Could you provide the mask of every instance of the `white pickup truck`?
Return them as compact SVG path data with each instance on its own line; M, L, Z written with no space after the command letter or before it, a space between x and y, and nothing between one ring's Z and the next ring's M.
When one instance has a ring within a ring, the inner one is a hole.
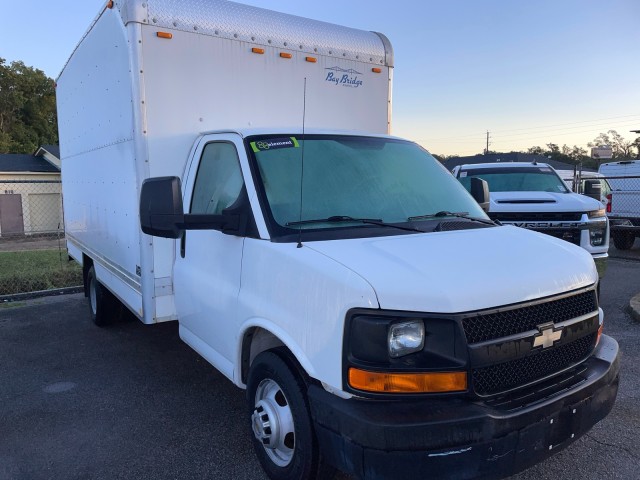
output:
M572 192L551 166L541 163L513 162L460 165L451 172L468 189L472 178L485 179L489 183L490 196L489 217L506 225L514 225L547 234L581 247L591 254L602 277L605 273L608 256L609 238L608 223L604 205L597 200Z
M560 240L513 227L496 226L477 205L488 200L483 181L475 181L473 198L430 154L413 142L390 136L393 51L385 36L219 0L117 0L106 5L72 54L57 83L65 221L69 254L82 265L91 316L99 326L111 321L115 305L123 304L147 324L177 319L181 338L247 394L246 425L263 468L271 479L325 479L335 467L364 479L497 477L509 475L540 461L573 442L609 413L616 398L619 377L618 344L603 333L604 317L596 292L599 277L589 252Z

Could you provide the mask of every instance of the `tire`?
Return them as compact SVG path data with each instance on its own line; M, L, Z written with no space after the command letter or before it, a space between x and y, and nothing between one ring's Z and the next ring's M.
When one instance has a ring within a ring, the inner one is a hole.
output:
M110 294L103 285L99 283L96 276L94 267L92 265L87 274L87 294L89 301L89 308L92 320L94 324L101 327L110 324L113 318L113 300Z
M309 411L305 384L282 357L271 350L258 355L251 366L247 386L248 410L252 435L252 441L257 456L268 477L273 480L303 480L328 479L334 476L335 470L323 462L320 453Z
M635 236L634 232L613 232L612 234L614 246L619 250L627 250L632 248L634 244L635 240Z

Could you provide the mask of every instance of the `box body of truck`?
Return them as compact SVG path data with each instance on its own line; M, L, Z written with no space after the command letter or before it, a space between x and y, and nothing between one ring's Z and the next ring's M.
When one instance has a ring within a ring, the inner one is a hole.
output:
M617 249L623 250L630 249L634 244L636 238L640 237L640 160L631 160L601 164L598 173L607 178L611 186L607 208L607 214L611 223L611 236Z
M469 193L427 152L413 142L389 136L393 53L385 35L327 24L224 1L133 0L109 2L80 42L57 82L66 231L70 255L83 265L92 314L107 313L105 298L112 294L146 323L177 319L181 338L247 394L248 420L256 455L272 479L326 478L325 463L366 479L407 478L422 470L437 478L500 477L516 472L570 444L608 414L617 395L618 343L602 333L605 317L597 302L597 270L589 253L560 240L492 222Z
M243 128L257 129L278 126L315 128L320 127L357 132L389 133L393 55L387 39L379 34L330 25L237 4L185 2L177 12L168 2L119 2L101 12L72 55L58 79L57 85L66 231L70 255L82 263L84 253L93 259L97 277L146 323L176 319L172 282L173 242L158 238L143 238L139 227L138 204L141 183L147 178L170 175L182 176L194 141L202 132Z

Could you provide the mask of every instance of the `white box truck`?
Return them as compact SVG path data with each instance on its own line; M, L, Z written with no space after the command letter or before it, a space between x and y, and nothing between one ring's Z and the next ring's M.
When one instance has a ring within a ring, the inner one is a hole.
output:
M607 178L611 186L611 192L609 192L609 201L607 205L607 211L611 224L611 234L615 247L620 250L627 250L633 247L636 238L640 237L640 160L625 160L615 162L605 163L599 166L599 173Z
M57 90L66 230L69 254L82 265L91 315L97 324L107 323L120 302L147 324L177 319L181 338L240 388L247 389L248 422L257 456L271 479L325 478L336 467L360 478L409 478L421 473L432 478L501 477L523 469L570 444L608 414L618 393L618 343L602 333L604 316L596 293L598 275L590 254L573 245L521 229L494 225L476 202L488 200L486 185L478 179L471 195L426 151L412 142L389 136L393 52L385 36L223 1L128 0L109 2L83 37L59 77Z

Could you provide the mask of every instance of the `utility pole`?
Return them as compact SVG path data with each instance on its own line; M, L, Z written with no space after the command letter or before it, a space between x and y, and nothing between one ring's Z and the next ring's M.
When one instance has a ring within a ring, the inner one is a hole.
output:
M489 143L490 137L490 133L488 130L486 133L486 144L485 155L489 153L489 149L490 141Z

